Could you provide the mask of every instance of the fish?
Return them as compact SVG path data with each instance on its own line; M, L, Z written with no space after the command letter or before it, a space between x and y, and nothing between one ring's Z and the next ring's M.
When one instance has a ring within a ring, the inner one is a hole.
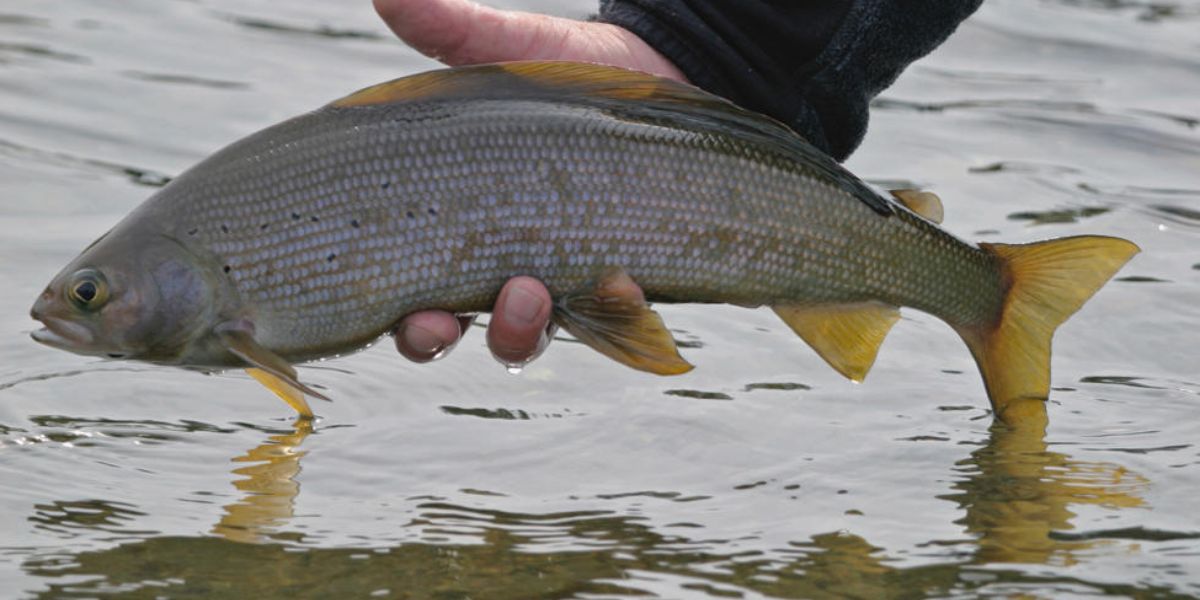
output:
M553 298L553 321L583 343L624 365L650 373L673 376L690 370L653 303L719 303L770 308L840 374L863 381L902 306L945 320L962 338L979 367L994 418L1010 423L1043 408L1049 393L1051 339L1055 330L1140 250L1133 242L1113 237L1084 235L1024 244L966 243L939 226L943 205L934 193L916 190L877 191L786 126L687 84L617 67L572 62L526 61L434 70L375 85L236 141L170 181L87 248L51 280L30 311L45 326L31 334L39 342L75 353L208 370L244 368L305 418L314 415L305 398L329 398L299 380L294 364L359 350L394 329L404 315L427 308L467 314L488 311L505 280L523 274L542 280Z

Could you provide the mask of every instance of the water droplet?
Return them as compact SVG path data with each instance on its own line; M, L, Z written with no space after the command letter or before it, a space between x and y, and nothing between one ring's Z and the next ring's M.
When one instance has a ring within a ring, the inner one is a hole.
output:
M511 375L518 375L522 372L524 365L514 364L510 364L505 367L507 372Z

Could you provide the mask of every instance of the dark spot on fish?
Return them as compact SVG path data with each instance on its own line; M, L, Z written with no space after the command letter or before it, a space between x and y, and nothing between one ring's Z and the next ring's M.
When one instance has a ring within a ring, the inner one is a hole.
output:
M187 232L189 236L193 236L197 234L198 230L199 229L193 228Z
M222 233L229 233L229 229L227 225L222 224L220 227Z
M318 217L314 215L315 216L310 217L310 221L313 222L319 222L319 218Z
M384 189L388 189L390 186L391 182L390 181L386 181L381 184L381 188Z
M291 216L293 220L299 220L301 219L301 215L299 213L293 212L292 211Z
M268 223L263 223L265 224L260 225L260 230L265 231L268 229L269 225Z
M352 219L350 223L353 228L359 228L360 224L358 220L356 219Z
M437 211L435 208L431 207L427 209L428 214L436 216L437 215Z
M414 212L410 211L407 211L406 214L407 218L412 219L416 218Z
M230 273L231 271L231 266L229 265L224 265L223 267L223 271L226 273Z
M336 254L334 253L330 253L326 258L327 262L332 262L336 259Z

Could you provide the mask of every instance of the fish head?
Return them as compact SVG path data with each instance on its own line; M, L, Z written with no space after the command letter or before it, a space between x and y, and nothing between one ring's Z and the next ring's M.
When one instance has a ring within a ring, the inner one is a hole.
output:
M84 355L169 362L183 354L190 343L208 333L216 319L219 279L204 267L205 262L173 237L158 233L127 235L111 232L101 237L56 275L34 303L30 315L45 326L31 334L34 340L53 347Z

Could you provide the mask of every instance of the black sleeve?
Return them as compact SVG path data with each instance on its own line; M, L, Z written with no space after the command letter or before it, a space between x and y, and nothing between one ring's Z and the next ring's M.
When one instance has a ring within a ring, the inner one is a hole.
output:
M784 122L840 162L860 144L866 130L870 100L893 82L907 65L936 48L982 3L978 0L601 0L599 20L629 29L672 61L695 85Z

